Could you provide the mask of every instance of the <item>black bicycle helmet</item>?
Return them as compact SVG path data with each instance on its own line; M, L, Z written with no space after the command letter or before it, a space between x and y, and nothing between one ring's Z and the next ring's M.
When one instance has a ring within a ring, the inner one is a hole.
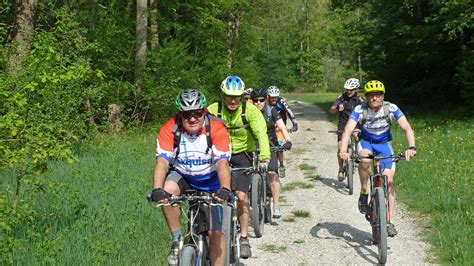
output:
M251 94L252 99L263 97L266 98L267 96L267 91L263 88L257 88L253 90Z

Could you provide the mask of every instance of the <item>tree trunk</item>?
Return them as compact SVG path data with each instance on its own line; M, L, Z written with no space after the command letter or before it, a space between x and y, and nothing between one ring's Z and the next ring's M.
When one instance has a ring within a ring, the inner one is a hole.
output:
M143 76L142 74L146 66L147 39L147 0L137 0L136 26L136 45L135 68L135 85L136 89L135 94L135 106L134 111L132 115L132 119L136 120L140 109L139 102L142 92L142 80Z
M159 43L158 28L158 0L150 0L150 6L151 10L150 12L151 16L150 20L150 24L151 42L150 41L151 46L151 50L153 51L157 49Z
M227 44L227 67L229 70L232 69L233 59L233 43L234 37L238 37L239 34L240 20L237 8L235 10L230 13L229 21L228 23Z
M36 11L37 5L38 0L15 0L15 20L14 25L8 37L7 42L15 46L15 50L11 55L8 62L8 73L14 73L22 68L25 60L30 51L30 41L34 34L34 19Z

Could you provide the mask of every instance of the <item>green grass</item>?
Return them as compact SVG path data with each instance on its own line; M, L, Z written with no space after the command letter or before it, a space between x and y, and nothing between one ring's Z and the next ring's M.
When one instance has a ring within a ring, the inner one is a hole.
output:
M474 147L474 120L465 107L449 110L428 109L417 106L401 106L415 132L417 143L418 154L412 162L400 162L397 167L396 182L398 194L398 200L407 204L411 209L429 217L429 224L418 224L425 229L424 234L434 248L432 252L438 262L444 264L474 265L474 253L472 248L474 244L474 195L473 191L474 179L474 160L472 154ZM328 113L329 107L336 98L337 94L305 94L303 95L288 95L288 99L301 100L319 105L326 111L331 121L336 122L338 116ZM394 127L393 147L396 153L403 151L407 145L403 132Z
M303 163L299 165L299 169L302 171L312 171L316 170L316 167L308 164L307 163Z
M306 210L295 210L293 211L292 212L292 213L295 217L300 218L306 218L310 217L310 212Z
M295 217L289 216L291 217L285 217L281 220L284 222L292 223L297 221L296 220Z
M290 183L289 183L284 186L281 188L282 192L292 191L298 189L309 189L314 187L314 185L312 184L307 183L299 181L295 181Z
M287 249L288 248L284 245L283 245L265 244L260 247L261 250L268 252L274 253L278 253L285 252Z
M320 177L322 176L313 174L311 175L306 175L303 177L311 181L318 181L322 178Z
M31 198L31 214L28 219L23 219L12 225L15 249L12 254L1 254L0 256L10 256L17 265L41 264L72 265L114 264L129 265L139 264L152 265L164 265L171 238L160 209L152 207L145 198L151 189L151 175L154 162L155 132L151 132L121 136L107 139L90 147L79 155L80 161L70 164L55 161L51 165L51 172L42 178L44 192L25 193L24 198ZM13 188L13 175L3 171L0 175L1 192L10 196Z
M305 241L301 239L296 239L298 240L294 240L293 243L298 244L303 244Z

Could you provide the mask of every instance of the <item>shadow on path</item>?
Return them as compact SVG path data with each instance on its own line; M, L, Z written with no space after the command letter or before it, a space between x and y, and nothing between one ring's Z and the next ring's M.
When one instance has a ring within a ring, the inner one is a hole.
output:
M310 232L312 236L317 238L324 239L344 239L348 245L355 249L358 254L367 261L374 264L378 264L378 253L369 248L369 247L373 246L372 241L372 235L368 232L362 231L356 228L349 225L335 222L326 222L320 223L311 228ZM321 230L328 232L331 236L322 236Z
M349 195L349 192L345 182L340 182L337 180L333 178L320 177L319 180L319 181L327 186L332 188L338 192L338 193L346 195Z

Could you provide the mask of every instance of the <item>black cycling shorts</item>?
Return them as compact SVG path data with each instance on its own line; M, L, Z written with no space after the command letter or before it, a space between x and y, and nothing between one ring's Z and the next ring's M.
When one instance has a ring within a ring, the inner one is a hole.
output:
M271 157L270 162L268 167L268 171L270 171L278 173L278 152L274 151L271 151Z
M247 193L250 189L250 185L252 173L251 171L237 170L239 171L232 171L232 191L241 191ZM231 154L230 164L231 168L244 168L253 166L252 155L246 152L241 152L243 153Z

